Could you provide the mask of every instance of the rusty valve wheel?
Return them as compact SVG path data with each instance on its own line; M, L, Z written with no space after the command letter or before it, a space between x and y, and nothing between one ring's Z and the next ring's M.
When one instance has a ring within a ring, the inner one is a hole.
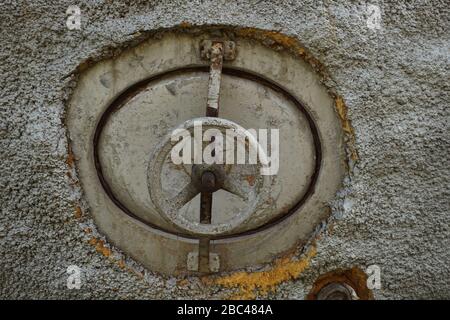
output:
M250 224L255 225L265 217L266 211L270 206L268 199L273 181L273 176L261 175L260 171L267 162L266 155L254 137L248 135L242 127L231 121L219 118L205 117L186 121L178 129L184 129L193 134L194 130L194 124L201 122L203 132L209 129L215 129L221 132L227 146L230 143L239 150L239 143L243 142L246 153L252 151L258 155L258 161L254 164L180 164L172 167L171 150L178 141L172 141L171 134L167 135L153 153L148 166L148 187L151 198L161 216L174 226L183 231L199 237L212 237L227 234L242 230ZM230 219L219 223L215 222L214 215L212 211L212 196L214 192L219 190L224 190L237 196L244 201L246 207L238 212L233 212ZM180 190L176 191L164 190L162 182L162 173L164 168L170 168L167 170L182 170L190 176L190 182ZM182 214L181 208L200 193L200 213L198 219L190 219ZM226 130L232 130L234 134L233 139L226 135Z

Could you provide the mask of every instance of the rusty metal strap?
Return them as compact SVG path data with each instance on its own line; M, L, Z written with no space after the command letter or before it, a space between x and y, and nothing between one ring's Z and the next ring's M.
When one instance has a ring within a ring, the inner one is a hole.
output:
M213 117L218 117L219 111L219 106L220 90L221 80L223 61L223 44L219 42L212 44L210 55L210 62L211 60L209 79L208 89L207 104L206 116Z

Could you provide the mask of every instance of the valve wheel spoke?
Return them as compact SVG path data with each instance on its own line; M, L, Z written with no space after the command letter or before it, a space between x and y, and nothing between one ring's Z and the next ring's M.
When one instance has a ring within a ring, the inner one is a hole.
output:
M245 186L245 181L235 179L231 179L227 178L224 182L223 189L224 190L232 194L237 196L243 200L247 202L249 199L249 195L251 191L251 189Z
M185 204L192 200L199 192L195 186L191 183L189 183L175 196L169 200L171 204L171 206L173 206L178 209L182 208Z

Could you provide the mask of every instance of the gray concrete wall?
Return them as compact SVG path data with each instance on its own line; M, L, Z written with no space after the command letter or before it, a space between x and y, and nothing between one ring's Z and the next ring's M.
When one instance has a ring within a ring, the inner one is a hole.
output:
M449 10L447 1L372 1L380 6L382 14L381 30L373 31L366 26L366 1L154 1L2 1L0 5L0 186L0 298L145 298L205 297L226 298L235 291L194 278L185 280L165 278L145 270L117 249L109 245L96 230L76 181L76 174L68 149L64 122L66 105L77 79L77 71L92 62L118 53L124 47L143 40L147 35L146 31L177 26L220 24L274 30L296 38L322 65L328 75L326 85L345 100L354 130L359 159L333 205L331 218L318 233L314 246L317 253L308 260L308 267L293 280L281 282L268 297L303 299L318 276L329 271L378 264L381 269L382 288L373 292L376 299L408 298L450 298L449 129ZM78 3L82 11L82 29L70 31L65 26L67 6ZM82 270L82 287L78 290L68 290L66 267L77 264Z

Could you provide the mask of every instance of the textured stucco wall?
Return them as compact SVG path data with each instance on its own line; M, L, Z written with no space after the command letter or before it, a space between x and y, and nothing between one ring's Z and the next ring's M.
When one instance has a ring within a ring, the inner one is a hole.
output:
M382 29L375 32L366 27L366 1L154 1L20 1L2 0L0 4L0 198L0 298L124 298L227 297L231 291L193 279L181 282L174 278L164 278L147 271L107 244L102 245L82 198L68 152L64 115L66 105L76 81L76 69L86 61L109 57L134 40L139 41L147 30L190 24L195 25L213 24L252 27L278 31L296 38L322 63L330 77L326 85L345 99L355 133L359 159L333 207L332 217L319 234L316 244L317 254L311 259L309 267L294 281L283 282L269 297L302 299L319 275L337 268L365 267L371 264L380 265L382 273L382 289L374 291L375 298L450 298L449 129L449 1L372 1L382 9ZM82 12L82 30L70 31L65 27L66 9L71 4L80 5ZM80 290L68 290L66 268L74 263L83 269L83 284ZM83 211L74 209L81 200Z

